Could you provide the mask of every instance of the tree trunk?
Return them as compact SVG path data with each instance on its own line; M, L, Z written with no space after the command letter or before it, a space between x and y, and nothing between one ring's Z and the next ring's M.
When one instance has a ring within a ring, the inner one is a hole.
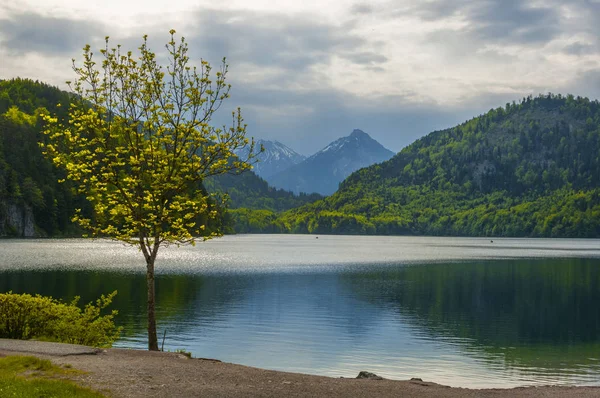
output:
M148 350L153 351L159 351L158 344L156 327L155 306L155 287L154 264L156 256L152 254L147 260L147 307L148 329Z

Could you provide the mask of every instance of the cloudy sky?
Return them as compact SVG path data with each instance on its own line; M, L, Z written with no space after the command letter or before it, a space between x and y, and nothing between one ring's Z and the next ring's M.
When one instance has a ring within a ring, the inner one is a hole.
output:
M434 130L449 127L512 100L549 91L600 98L600 0L374 0L370 1L320 0L173 0L166 2L147 0L105 0L101 2L74 0L3 0L0 4L0 78L29 77L66 88L64 81L72 79L71 58L79 58L86 42L99 49L106 34L113 41L133 50L139 45L143 34L149 34L153 50L161 52L172 27L189 41L193 60L204 59L215 62L226 56L230 65L230 82L233 86L232 97L226 105L232 109L241 105L251 136L279 140L301 153L310 154L358 127L392 150L397 151L417 138Z

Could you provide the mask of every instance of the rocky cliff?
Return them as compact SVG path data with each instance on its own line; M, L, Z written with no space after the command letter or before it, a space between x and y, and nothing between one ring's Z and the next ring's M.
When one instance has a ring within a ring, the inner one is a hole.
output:
M8 236L13 237L35 237L35 222L33 212L30 206L23 205L19 205L12 203L0 201L0 236L4 237Z

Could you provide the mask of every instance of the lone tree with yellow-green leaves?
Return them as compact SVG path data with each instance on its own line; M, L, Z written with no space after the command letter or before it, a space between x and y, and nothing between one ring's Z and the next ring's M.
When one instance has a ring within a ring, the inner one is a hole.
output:
M217 217L202 183L206 177L227 173L238 173L250 169L255 156L254 141L246 139L246 128L239 109L232 113L232 126L217 128L211 125L212 116L229 96L230 86L226 81L228 68L224 58L220 69L212 76L210 64L203 60L198 67L189 65L188 46L184 39L176 40L175 31L171 30L171 40L166 46L168 62L165 68L159 64L157 55L149 49L145 35L138 54L123 51L120 46L110 49L108 36L105 48L100 51L102 63L97 63L88 44L83 51L83 64L79 67L73 59L73 68L77 77L74 82L67 82L76 95L70 107L68 124L63 123L54 117L45 116L47 142L43 148L54 163L66 171L66 178L74 182L77 190L86 196L93 210L89 217L78 209L73 219L91 232L93 237L109 237L139 247L146 261L148 308L148 350L158 350L155 313L155 263L160 246L193 243L196 237L210 238L218 234L205 232L205 225L197 220ZM233 152L246 146L250 148L248 155L242 159Z

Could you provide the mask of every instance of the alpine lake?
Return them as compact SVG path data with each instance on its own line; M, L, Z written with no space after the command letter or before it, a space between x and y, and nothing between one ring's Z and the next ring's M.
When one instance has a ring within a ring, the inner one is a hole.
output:
M340 377L354 377L363 369L394 380L416 377L446 385L476 388L539 385L600 385L600 240L337 236L285 235L237 235L201 242L191 246L161 248L157 262L157 308L159 343L166 350L187 350L195 357L211 358L261 368ZM125 328L115 347L146 348L146 302L145 269L142 255L137 249L109 240L70 240L0 240L0 292L43 294L69 301L80 295L82 305L115 290L119 292L111 307L120 310L116 322Z

